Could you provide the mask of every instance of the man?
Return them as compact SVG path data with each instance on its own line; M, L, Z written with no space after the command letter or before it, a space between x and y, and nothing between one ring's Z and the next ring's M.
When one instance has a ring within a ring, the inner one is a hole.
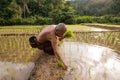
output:
M64 66L65 71L67 68L67 67L63 61L62 60L59 54L60 54L58 47L58 41L57 43L58 39L58 38L62 38L64 34L67 30L66 25L64 23L60 23L57 25L51 25L45 28L39 33L37 37L31 37L29 40L32 47L34 48L38 47L37 48L44 50L44 52L48 53L49 54L55 54L56 57L60 60L61 60Z

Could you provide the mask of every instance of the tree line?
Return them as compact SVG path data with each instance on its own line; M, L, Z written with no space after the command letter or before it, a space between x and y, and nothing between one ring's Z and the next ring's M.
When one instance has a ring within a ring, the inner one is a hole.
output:
M76 14L79 15L87 15L88 17L88 15L92 16L96 16L109 15L107 14L112 15L120 16L120 0L70 0L69 3L73 6L76 11Z
M99 22L103 23L110 22L115 23L115 22L119 23L120 17L119 19L120 13L120 1L118 0L1 0L0 3L0 25L35 25L52 24L56 24L62 22L66 23L67 24L77 24L87 22Z

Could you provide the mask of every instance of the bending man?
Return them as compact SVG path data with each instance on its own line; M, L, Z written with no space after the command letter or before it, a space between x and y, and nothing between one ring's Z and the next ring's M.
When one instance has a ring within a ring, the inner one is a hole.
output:
M32 47L34 48L38 47L37 48L44 50L44 52L51 54L55 54L56 57L60 60L61 60L64 65L64 68L66 71L67 67L63 61L62 60L59 54L60 54L58 47L58 42L57 42L59 37L62 38L64 34L67 30L66 25L64 23L60 23L57 25L51 25L45 28L39 33L37 37L31 37L29 40Z

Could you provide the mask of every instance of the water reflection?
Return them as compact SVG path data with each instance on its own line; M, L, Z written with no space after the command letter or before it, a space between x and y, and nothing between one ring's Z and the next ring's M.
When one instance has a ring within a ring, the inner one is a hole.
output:
M62 57L65 62L68 66L68 71L66 71L64 78L66 80L120 80L120 62L119 58L118 58L116 53L111 49L108 48L95 45L83 43L73 42L64 42L61 46L61 48L60 48L63 54L61 54Z
M35 65L35 64L31 62L27 63L19 63L5 62L1 62L0 60L0 80L28 80L29 76L30 76L30 72L31 72Z

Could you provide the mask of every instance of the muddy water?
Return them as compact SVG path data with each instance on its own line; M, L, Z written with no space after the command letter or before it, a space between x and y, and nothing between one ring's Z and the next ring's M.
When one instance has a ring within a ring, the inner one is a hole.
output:
M117 56L117 55L112 49L100 46L84 43L74 42L73 42L64 42L61 46L60 51L61 49L62 55L61 53L62 58L67 65L68 66L68 70L66 71L64 76L64 80L120 80L120 60Z
M1 62L0 60L0 80L28 80L29 76L30 76L30 72L31 72L35 65L35 64L31 62L27 63L19 63L5 62Z

